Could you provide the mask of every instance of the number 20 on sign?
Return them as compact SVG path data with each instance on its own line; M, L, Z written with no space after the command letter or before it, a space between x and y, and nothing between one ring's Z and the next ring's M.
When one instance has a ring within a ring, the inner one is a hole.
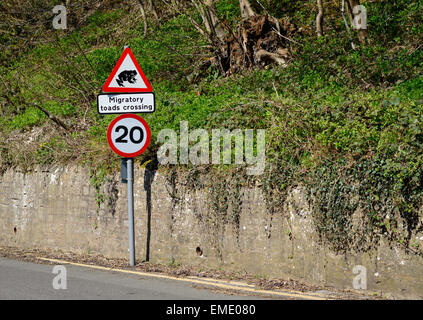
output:
M114 119L110 124L108 128L107 135L108 142L112 150L121 157L128 158L133 158L142 154L146 150L150 143L151 137L151 131L146 121L142 118L134 114L124 114Z

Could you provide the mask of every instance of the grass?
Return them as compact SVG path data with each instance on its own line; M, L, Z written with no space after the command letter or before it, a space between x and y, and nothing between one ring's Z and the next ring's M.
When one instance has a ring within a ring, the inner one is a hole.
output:
M200 83L188 84L186 76L193 71L195 63L207 58L203 42L184 15L180 15L169 20L158 28L146 40L140 36L142 27L137 23L127 22L125 38L152 83L157 99L157 113L144 116L153 130L153 142L161 128L178 129L180 120L189 121L191 127L211 128L248 126L252 128L268 128L272 137L279 137L273 143L274 151L267 152L270 157L291 156L292 148L303 148L312 144L334 150L338 155L357 154L392 149L394 140L411 140L420 134L417 128L411 129L410 124L420 120L423 81L420 72L423 65L423 52L416 49L411 55L408 47L394 50L388 45L367 46L355 51L348 49L348 39L329 34L316 41L306 41L302 47L295 49L298 56L288 68L250 71L224 80L213 70ZM2 131L8 135L14 130L28 130L48 121L47 117L36 108L27 105L29 101L38 101L49 113L64 119L74 128L83 116L87 123L85 138L92 139L93 143L104 143L106 127L114 116L98 116L95 111L95 96L121 54L122 48L111 44L107 37L117 30L101 27L122 20L126 14L122 8L104 12L98 10L87 21L86 26L52 43L36 48L13 63L6 73L6 78L18 96L5 92L21 112L3 112ZM228 20L237 18L234 1L221 1L217 10L227 13ZM311 150L301 150L300 162L309 163L313 158ZM274 122L285 123L287 127L274 126ZM398 130L398 119L402 119L402 130ZM419 27L413 28L413 33L418 37ZM290 139L284 142L283 134ZM403 11L397 17L403 17ZM293 140L298 142L294 147Z

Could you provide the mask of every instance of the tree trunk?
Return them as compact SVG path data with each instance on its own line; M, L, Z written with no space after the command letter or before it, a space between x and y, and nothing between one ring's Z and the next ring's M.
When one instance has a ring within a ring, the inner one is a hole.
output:
M138 5L140 9L142 17L144 24L144 29L143 33L144 39L147 35L148 27L146 15L143 3L143 0L138 0Z
M155 6L153 2L153 0L149 0L149 7L153 14L155 18L156 22L159 22L159 17Z
M322 4L322 0L317 0L318 13L316 17L316 32L318 37L324 36L323 35L323 25L324 9Z
M205 0L206 18L209 24L213 34L221 41L223 42L225 38L225 32L217 16L214 0Z

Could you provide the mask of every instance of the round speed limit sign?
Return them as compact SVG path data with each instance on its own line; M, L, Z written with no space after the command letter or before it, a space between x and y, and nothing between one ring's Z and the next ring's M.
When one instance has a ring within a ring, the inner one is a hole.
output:
M138 156L144 152L150 144L151 136L150 128L144 119L134 114L124 114L114 119L110 124L108 128L107 135L108 142L113 151L121 157L130 158Z

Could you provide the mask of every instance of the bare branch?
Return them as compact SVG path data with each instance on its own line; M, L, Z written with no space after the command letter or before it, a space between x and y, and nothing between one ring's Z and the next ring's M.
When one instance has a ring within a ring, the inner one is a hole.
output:
M159 22L159 17L155 6L153 2L153 0L148 0L150 10L151 10L155 18L156 22Z
M321 37L323 34L323 23L324 9L322 4L322 0L317 0L318 13L316 17L316 32L318 37Z
M147 36L148 28L147 18L146 15L143 3L143 0L140 0L136 1L140 10L142 17L144 25L144 29L143 33L144 39Z
M32 105L41 111L51 120L56 124L62 128L66 131L68 132L69 130L68 126L62 121L58 118L52 115L45 109L36 103L32 103Z

